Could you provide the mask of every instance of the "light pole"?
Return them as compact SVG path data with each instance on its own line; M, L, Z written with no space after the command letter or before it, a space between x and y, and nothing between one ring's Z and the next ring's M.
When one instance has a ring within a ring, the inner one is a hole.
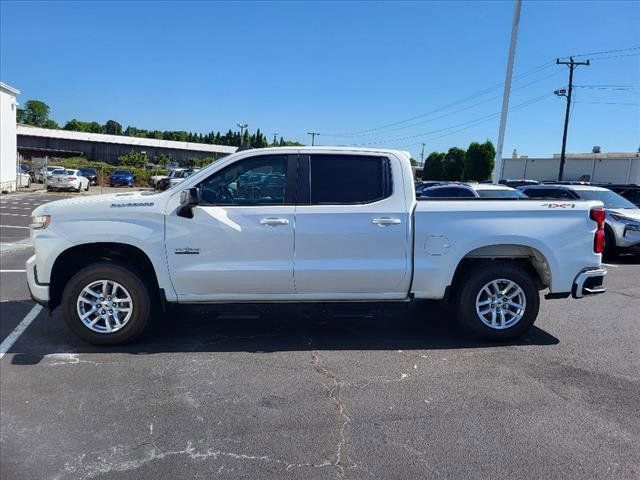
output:
M248 124L244 123L237 123L237 125L240 129L240 147L241 149L243 145L244 131L248 126Z
M276 144L278 132L274 132L273 135L273 145L276 146Z
M424 155L425 143L422 143L421 158L421 165L424 169Z

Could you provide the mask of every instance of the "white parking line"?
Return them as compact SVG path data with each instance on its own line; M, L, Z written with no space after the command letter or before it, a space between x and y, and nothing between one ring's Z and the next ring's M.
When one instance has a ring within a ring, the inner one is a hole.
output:
M4 356L17 340L20 336L29 326L35 319L42 310L43 306L36 304L31 310L16 327L2 342L0 345L0 360Z
M6 228L23 229L28 229L31 227L24 226L20 226L4 225L0 225L0 228Z
M9 213L5 213L1 211L0 210L0 215L9 216L26 217L30 217L30 215L25 214Z
M613 268L617 268L620 266L618 265L609 264L605 263L602 263L602 265L608 267Z
M0 273L26 273L26 270L0 270Z

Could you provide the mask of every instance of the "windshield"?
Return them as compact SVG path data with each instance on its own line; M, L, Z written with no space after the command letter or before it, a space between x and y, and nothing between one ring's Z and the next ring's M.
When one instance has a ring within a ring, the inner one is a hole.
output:
M480 190L475 190L481 198L499 198L512 199L527 198L527 196L521 192L517 190L512 190L494 189L496 190L488 189L484 189Z
M588 200L597 200L602 201L606 209L636 209L637 207L632 203L623 197L613 191L605 190L600 191L598 190L581 190L576 192L580 197L581 199Z
M55 169L51 171L52 176L53 175L60 175L64 174L64 169Z
M114 169L113 174L118 175L127 175L131 173L127 170L115 170Z

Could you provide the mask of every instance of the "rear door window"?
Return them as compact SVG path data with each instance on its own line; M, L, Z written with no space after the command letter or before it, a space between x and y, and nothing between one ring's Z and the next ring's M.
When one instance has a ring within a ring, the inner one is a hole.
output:
M375 156L315 154L310 156L309 180L310 184L310 204L362 204L374 202L388 197L392 194L390 164L388 158Z

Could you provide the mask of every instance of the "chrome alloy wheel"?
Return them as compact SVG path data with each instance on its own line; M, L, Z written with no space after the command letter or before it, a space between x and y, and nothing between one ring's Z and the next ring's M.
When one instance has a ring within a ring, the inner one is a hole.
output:
M133 303L130 293L120 284L110 280L96 280L85 286L78 296L77 301L77 312L80 319L85 326L96 333L113 333L123 328L131 317L133 310Z
M511 280L505 279L498 279L485 284L480 290L476 298L476 311L480 319L484 324L493 329L500 330L510 328L520 321L524 315L526 307L526 298L524 292L520 286Z

